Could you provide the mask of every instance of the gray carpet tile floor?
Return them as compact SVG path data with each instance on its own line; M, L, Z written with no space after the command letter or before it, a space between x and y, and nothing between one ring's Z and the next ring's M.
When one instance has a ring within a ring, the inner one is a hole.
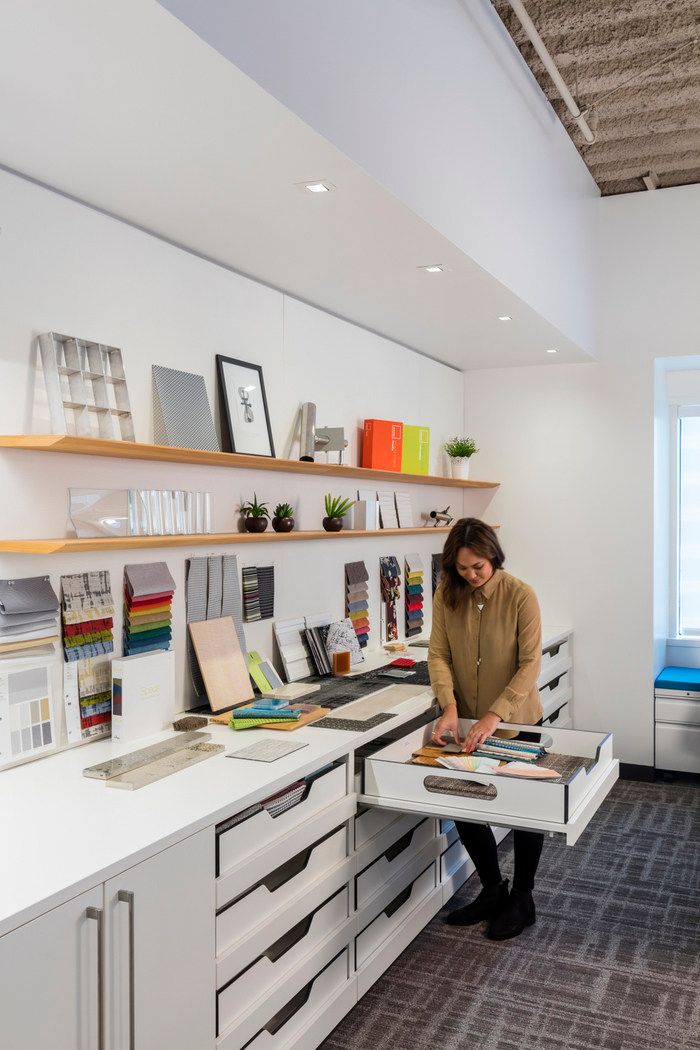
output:
M558 840L546 839L535 896L539 921L515 940L497 943L484 938L484 925L463 929L448 927L443 920L448 910L470 900L479 889L471 879L375 984L322 1045L327 1050L569 1050L700 1050L700 786L696 783L643 783L620 781L575 847L568 847ZM500 848L502 874L512 877L512 849L509 837Z

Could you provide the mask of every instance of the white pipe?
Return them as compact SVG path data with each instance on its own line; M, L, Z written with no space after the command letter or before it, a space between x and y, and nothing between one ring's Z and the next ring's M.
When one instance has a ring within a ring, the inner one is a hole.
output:
M510 5L541 60L550 77L560 94L569 111L582 133L587 143L591 144L595 142L595 137L588 124L582 111L568 88L521 0L508 0Z

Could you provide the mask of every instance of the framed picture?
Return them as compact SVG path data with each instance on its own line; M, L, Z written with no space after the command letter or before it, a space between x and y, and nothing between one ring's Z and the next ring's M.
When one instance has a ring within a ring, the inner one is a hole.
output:
M220 355L216 355L220 397L222 404L230 451L238 453L271 457L275 457L273 440L262 370L261 366Z

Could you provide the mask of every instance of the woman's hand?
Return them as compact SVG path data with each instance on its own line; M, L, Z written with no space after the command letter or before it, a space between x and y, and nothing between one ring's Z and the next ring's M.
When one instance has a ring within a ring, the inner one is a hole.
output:
M467 753L471 753L486 739L492 735L502 719L496 714L492 712L488 712L472 726L468 733L463 746L463 750Z
M452 736L454 743L460 745L458 714L456 704L450 704L444 710L441 716L438 720L433 730L432 737L432 742L439 745L444 745L450 742L445 736L449 733Z

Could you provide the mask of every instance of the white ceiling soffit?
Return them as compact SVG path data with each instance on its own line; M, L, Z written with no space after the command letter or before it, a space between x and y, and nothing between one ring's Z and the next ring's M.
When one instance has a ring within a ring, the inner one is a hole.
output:
M229 62L152 0L5 0L0 7L0 163L195 252L456 367L465 369L589 360L588 356ZM312 194L298 189L300 181L327 179L337 188L329 194ZM446 271L429 275L420 265L442 263ZM511 315L511 323L498 322L498 315Z

